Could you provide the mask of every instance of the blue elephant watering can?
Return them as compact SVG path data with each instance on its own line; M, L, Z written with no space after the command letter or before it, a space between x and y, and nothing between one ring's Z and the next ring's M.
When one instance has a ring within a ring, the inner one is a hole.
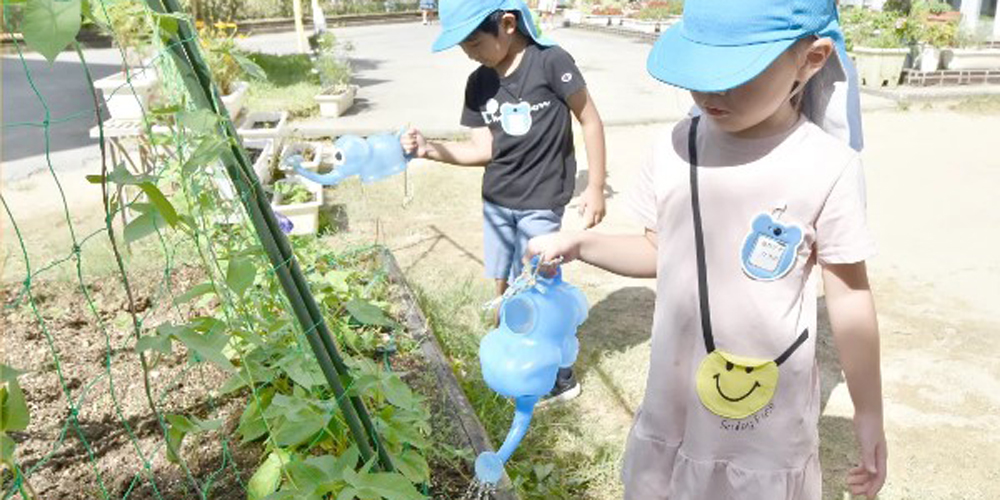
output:
M579 349L576 329L587 319L588 305L585 297L579 289L562 281L561 269L557 268L555 274L549 278L538 273L536 258L512 287L516 292L505 299L500 306L500 326L489 333L482 339L479 352L483 376L488 386L497 393L515 399L515 416L508 434L498 452L481 452L475 463L476 478L482 483L497 484L502 477L504 465L527 432L536 403L554 387L559 368L568 368L575 362Z
M412 156L405 153L400 142L401 132L394 134L387 133L373 135L366 138L353 135L343 135L335 141L332 155L333 171L325 174L310 171L300 166L303 159L299 154L291 156L285 160L299 175L314 182L327 186L337 185L348 177L358 175L363 183L371 183L399 173L405 170Z

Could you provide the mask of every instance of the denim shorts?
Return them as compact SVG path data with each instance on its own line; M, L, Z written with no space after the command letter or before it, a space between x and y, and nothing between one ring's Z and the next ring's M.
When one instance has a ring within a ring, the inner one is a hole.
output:
M483 212L484 220L484 260L486 277L497 279L507 278L511 282L523 271L522 257L529 240L533 237L560 231L564 208L552 209L536 209L520 210L503 207L484 200Z

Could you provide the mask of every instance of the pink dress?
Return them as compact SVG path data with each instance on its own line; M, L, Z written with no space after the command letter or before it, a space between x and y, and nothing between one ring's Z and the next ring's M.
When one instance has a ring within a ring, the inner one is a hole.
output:
M726 418L710 411L696 393L695 374L707 352L701 324L688 157L688 121L682 122L657 141L650 162L644 166L628 201L641 223L657 232L658 276L649 371L644 399L628 439L623 467L626 500L818 500L821 496L821 471L818 458L819 376L815 355L817 285L811 273L815 264L856 263L873 256L875 246L866 225L864 177L858 154L804 118L789 131L778 136L752 140L736 138L714 128L709 120L702 120L697 137L699 191L713 334L716 348L747 357L773 359L781 355L805 329L810 336L781 363L773 398L756 412L744 418ZM798 242L787 246L787 260L747 243L754 242L755 222L766 214L779 227L801 231ZM754 275L755 265L774 271L769 276Z

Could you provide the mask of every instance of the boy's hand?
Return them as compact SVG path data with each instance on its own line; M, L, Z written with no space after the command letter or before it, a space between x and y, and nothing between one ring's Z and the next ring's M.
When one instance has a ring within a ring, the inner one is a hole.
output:
M410 127L400 138L400 142L406 154L411 154L418 158L426 158L427 152L427 141L417 128Z
M603 189L595 187L588 186L581 196L581 202L579 208L579 212L583 217L584 229L589 229L600 223L603 219L605 215L605 199Z
M580 240L575 233L552 233L540 236L531 239L524 254L523 259L525 264L529 263L534 256L538 255L540 262L550 262L562 257L562 264L568 263L579 258L580 246ZM541 265L540 270L547 273L552 270Z
M847 485L853 495L864 495L869 499L874 499L884 484L886 477L887 455L887 446L881 417L877 415L856 414L854 420L855 433L857 438L861 460L861 465L853 468L847 474Z

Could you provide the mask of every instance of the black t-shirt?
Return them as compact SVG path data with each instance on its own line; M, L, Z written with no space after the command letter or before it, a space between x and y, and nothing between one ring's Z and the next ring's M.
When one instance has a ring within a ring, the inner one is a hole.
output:
M564 207L572 199L576 173L571 115L566 101L573 94L585 87L584 80L571 56L559 46L543 47L532 43L526 49L518 68L508 77L500 78L495 70L482 66L472 73L468 79L461 125L469 127L489 126L493 136L493 156L485 171L483 181L483 199L510 209L555 209Z

